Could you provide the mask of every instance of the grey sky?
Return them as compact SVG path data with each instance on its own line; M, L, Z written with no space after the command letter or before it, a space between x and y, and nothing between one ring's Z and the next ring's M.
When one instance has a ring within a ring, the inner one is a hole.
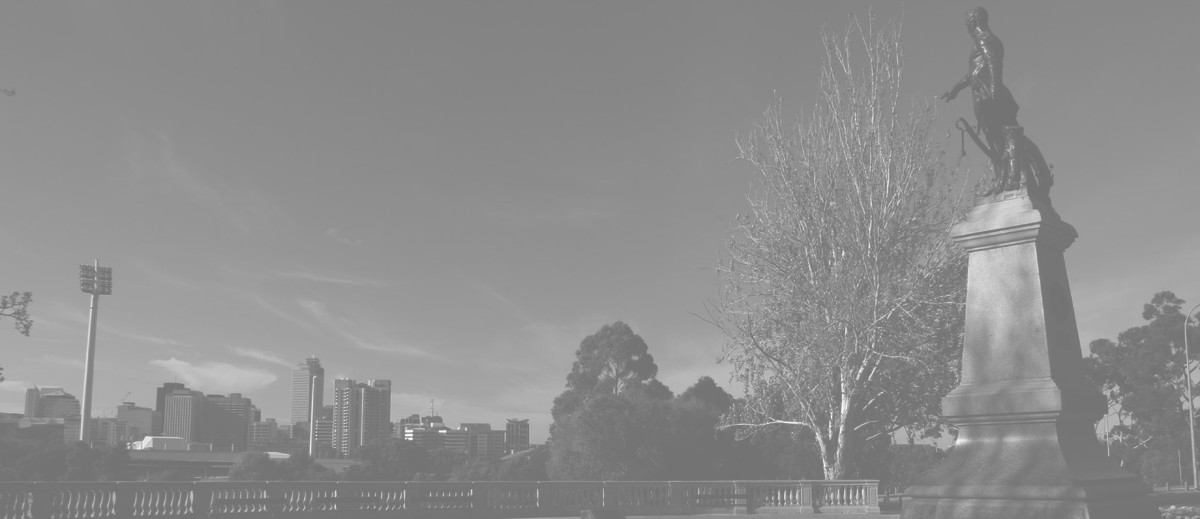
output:
M332 377L393 379L393 416L424 411L432 397L449 423L531 417L534 442L545 438L551 399L561 390L578 342L607 322L623 319L645 338L660 367L660 378L678 393L706 373L728 389L728 366L715 364L723 339L695 315L718 290L711 268L749 189L746 166L733 161L733 135L756 121L776 91L795 114L815 101L822 24L842 31L850 14L897 17L898 2L706 2L637 2L54 2L7 3L0 7L0 86L18 93L0 98L0 171L3 176L0 289L35 292L33 338L0 332L0 360L10 381L0 384L0 410L21 412L24 388L36 383L80 393L88 298L77 290L76 265L96 258L115 269L115 294L102 300L94 413L110 412L125 394L142 405L152 403L153 388L176 377L208 392L247 392L267 416L287 421L288 365L317 354ZM1194 217L1198 131L1196 2L1152 6L1078 1L984 3L1006 50L1006 80L1021 107L1019 120L1055 168L1054 206L1081 234L1067 256L1082 341L1109 336L1138 323L1141 305L1165 288L1194 303L1200 300L1195 274L1200 254ZM963 19L972 2L930 1L905 4L906 81L913 96L938 96L965 72L969 45ZM944 128L970 113L969 95L943 107ZM959 153L956 132L947 151Z

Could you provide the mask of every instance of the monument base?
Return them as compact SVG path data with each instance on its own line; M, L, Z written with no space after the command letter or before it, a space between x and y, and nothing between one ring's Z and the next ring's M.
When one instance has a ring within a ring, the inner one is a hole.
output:
M903 503L903 517L937 519L1032 518L1124 519L1157 518L1162 516L1147 498L1148 488L1138 477L1123 470L1105 456L1102 445L1095 438L1090 419L1079 414L1030 414L1005 417L991 416L992 423L962 423L958 440L949 455L915 485L905 490L908 497Z
M982 199L965 219L952 229L952 237L969 255L961 384L943 400L943 415L960 430L956 443L946 458L906 491L901 516L908 519L1073 518L1151 519L1162 516L1148 499L1148 486L1107 457L1095 434L1094 425L1104 412L1104 397L1085 376L1063 252L1076 238L1075 230L1050 207L1049 200L1020 191Z
M1148 503L1087 501L1026 500L1018 501L1003 499L913 499L904 501L905 517L924 517L942 519L1037 519L1054 518L1087 519L1119 519L1161 517L1161 513Z

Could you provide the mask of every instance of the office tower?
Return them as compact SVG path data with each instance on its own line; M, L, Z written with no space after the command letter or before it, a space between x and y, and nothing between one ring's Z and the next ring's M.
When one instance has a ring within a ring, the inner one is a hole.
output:
M117 418L107 417L103 418L92 418L89 443L94 444L101 444L112 446L118 443L127 443L133 441L142 439L140 432L137 427L129 424Z
M39 388L35 387L26 390L25 415L29 418L61 418L66 419L71 418L78 419L81 414L81 407L77 398L58 387Z
M314 428L312 434L314 434L314 442L318 454L332 447L334 434L333 419L324 419L318 418L314 423Z
M403 418L397 423L402 428L407 425L420 426L422 422L419 414L415 414L415 413Z
M24 412L24 417L31 418L35 418L40 411L39 402L40 393L39 389L36 387L26 389Z
M528 419L508 419L506 424L505 437L505 452L509 454L525 451L529 449L529 423Z
M472 434L468 431L460 427L458 430L447 430L441 431L443 438L442 446L446 449L464 454L470 455Z
M156 397L154 410L155 414L153 418L152 427L150 435L162 435L163 431L163 421L166 411L166 396L177 390L187 390L186 386L183 383L169 382L156 389Z
M362 418L364 435L360 444L364 445L376 441L391 438L391 421L390 412L391 390L391 381L387 379L373 379L368 381L366 385L369 389L363 389L363 407Z
M444 427L439 427L435 428L431 427L407 425L404 431L404 439L412 442L416 445L431 451L441 448L445 445L446 437L444 433L449 431Z
M445 435L445 447L454 449L464 453L473 458L478 456L479 435L487 433L491 431L491 425L486 423L461 423L457 431L442 431Z
M351 379L336 379L334 390L333 429L332 439L333 448L343 456L348 456L357 448L375 441L391 437L390 408L391 380L371 380L366 383L358 383Z
M318 410L318 415L313 422L311 434L314 435L315 452L314 457L325 457L330 456L330 451L333 445L334 423L333 419L334 411L334 406L330 405L326 405Z
M136 439L140 440L142 436L151 435L153 431L154 417L154 410L149 408L141 407L136 406L133 402L123 402L117 409L116 419L126 424L130 427L136 429Z
M317 357L308 357L305 362L297 365L294 369L292 375L291 398L291 423L296 424L309 422L311 399L315 396L315 408L323 407L324 370ZM312 377L316 377L315 383L317 387L316 395L312 392L314 381Z
M199 425L206 399L202 393L185 389L177 389L165 395L162 430L162 436L183 438L187 443L199 442Z
M499 458L504 455L505 441L505 431L493 430L479 432L475 434L475 451L474 456L483 459L489 460Z
M207 395L201 413L201 418L198 433L199 441L212 444L214 450L220 451L237 452L245 451L248 443L249 427L253 420L251 400L238 393L233 393L227 396L216 394Z
M249 438L248 449L252 451L265 451L270 445L279 441L279 426L274 418L269 418L264 421L257 421L251 424L249 430Z

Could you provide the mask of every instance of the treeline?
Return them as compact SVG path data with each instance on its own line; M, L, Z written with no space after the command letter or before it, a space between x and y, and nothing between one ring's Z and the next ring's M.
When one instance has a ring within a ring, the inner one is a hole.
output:
M53 425L38 428L9 430L0 436L0 481L111 481L126 480L132 477L129 467L129 455L124 445L106 448L94 449L82 442L64 443L62 425Z
M359 463L340 475L340 479L354 481L723 480L824 479L824 467L814 434L808 428L781 426L759 429L752 436L738 439L731 428L721 428L721 419L738 403L710 377L702 377L677 396L657 379L658 367L644 340L622 322L607 325L581 342L564 390L553 402L551 434L547 444L493 461L470 460L464 454L446 449L430 451L405 440L391 439L364 446L351 455ZM864 478L881 480L886 487L904 487L946 454L932 445L893 445L891 436L882 436L867 444L857 471ZM230 473L231 479L260 480L329 480L336 476L322 468L312 468L303 453L285 461L271 461L261 454L248 454Z
M1192 483L1189 421L1190 411L1186 397L1187 380L1183 373L1193 368L1200 351L1200 329L1193 320L1185 327L1188 320L1183 311L1186 302L1168 290L1156 294L1143 307L1143 324L1129 328L1119 334L1115 342L1109 339L1095 339L1089 345L1091 356L1084 359L1088 374L1107 396L1110 418L1103 433L1107 451L1125 469L1139 474L1148 482L1156 485ZM1195 387L1197 380L1192 376L1193 395L1200 395L1200 387ZM1189 351L1185 355L1185 332L1189 335L1186 344Z

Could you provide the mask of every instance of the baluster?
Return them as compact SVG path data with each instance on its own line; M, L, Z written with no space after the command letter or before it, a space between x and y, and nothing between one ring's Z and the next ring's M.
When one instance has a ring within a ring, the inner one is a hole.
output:
M116 517L125 518L132 518L134 509L134 491L130 483L124 483L118 482L114 484L114 500L113 507Z
M184 506L183 510L191 513L194 518L201 519L206 519L212 515L213 488L207 484L200 484L194 483L181 489L179 497L182 499Z

